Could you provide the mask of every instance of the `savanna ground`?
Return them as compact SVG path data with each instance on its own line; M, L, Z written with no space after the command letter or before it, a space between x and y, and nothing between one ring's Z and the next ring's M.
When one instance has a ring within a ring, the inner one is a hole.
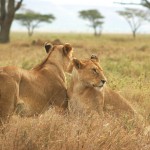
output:
M150 123L150 35L139 35L135 41L130 35L104 35L101 37L93 37L93 35L69 34L61 34L39 33L30 38L29 39L25 33L12 33L11 38L11 44L0 44L0 66L13 65L28 69L32 68L36 64L40 62L44 58L46 54L43 46L35 46L31 45L32 41L39 39L43 41L52 41L58 38L64 43L71 43L74 48L74 56L78 58L87 58L93 53L98 55L108 81L108 85L113 89L118 91L129 100L138 112L143 115L144 121L140 125L133 119L128 119L124 116L123 118L116 118L112 115L106 113L104 118L94 115L82 115L71 113L67 115L61 115L56 113L53 108L38 117L28 118L21 118L14 115L8 124L5 124L0 130L0 150L68 150L122 150L150 150L150 134L144 134L143 129L146 124L147 127Z

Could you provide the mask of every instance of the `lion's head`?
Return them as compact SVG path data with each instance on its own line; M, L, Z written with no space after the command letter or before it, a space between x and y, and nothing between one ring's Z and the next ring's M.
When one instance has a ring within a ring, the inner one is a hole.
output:
M103 70L101 66L99 64L99 60L97 56L93 55L92 55L90 59L84 60L73 59L73 63L78 73L78 79L83 85L84 83L84 86L97 88L101 89L105 84L106 82L106 78L103 72Z
M73 49L71 45L67 43L63 45L53 45L49 43L45 43L45 49L49 56L47 58L51 60L54 59L58 61L61 61L62 67L63 65L63 70L66 71L67 71L69 65L72 59L72 55Z

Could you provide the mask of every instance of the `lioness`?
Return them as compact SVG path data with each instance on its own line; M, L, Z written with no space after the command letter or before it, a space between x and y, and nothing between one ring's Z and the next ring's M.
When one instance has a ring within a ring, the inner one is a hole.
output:
M57 45L53 46L49 43L45 44L45 49L47 53L46 57L41 63L30 70L25 70L14 66L0 67L0 120L5 120L9 116L17 109L18 112L18 106L23 105L23 110L21 110L22 115L28 116L32 116L40 113L48 109L50 105L58 106L64 109L67 108L68 104L67 97L66 82L65 78L64 71L67 71L67 68L72 58L72 52L73 52L71 44Z
M99 113L97 114L103 114L103 110L113 111L114 112L118 114L122 111L127 112L134 114L137 113L127 101L126 99L116 92L110 89L106 86L106 81L107 81L102 68L99 64L99 61L97 56L92 55L90 59L81 60L75 59L74 58L71 66L70 64L70 73L72 70L72 79L71 84L69 89L68 87L68 91L70 99L70 109L89 112L90 111L95 111Z

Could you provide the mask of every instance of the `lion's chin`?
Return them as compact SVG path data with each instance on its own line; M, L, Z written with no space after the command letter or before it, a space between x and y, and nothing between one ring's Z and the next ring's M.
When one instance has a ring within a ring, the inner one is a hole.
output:
M97 89L95 90L101 91L103 89L104 85L99 86L93 85L94 89Z
M94 89L96 89L98 91L102 91L103 90L103 86L97 86L99 87L94 87Z

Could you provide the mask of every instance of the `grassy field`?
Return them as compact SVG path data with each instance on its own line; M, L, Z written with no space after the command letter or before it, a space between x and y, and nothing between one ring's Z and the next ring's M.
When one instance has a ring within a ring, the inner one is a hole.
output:
M33 40L37 40L40 39L43 43L46 41L52 41L59 38L64 43L70 43L74 48L74 56L78 58L87 58L93 53L98 55L108 81L108 86L115 90L119 91L120 93L130 101L135 108L144 118L143 124L150 125L150 35L139 35L136 40L133 40L131 35L104 35L100 37L95 37L92 35L75 34L39 33L30 38L24 33L11 33L11 43L7 44L0 44L0 66L13 65L27 69L31 68L42 60L46 54L43 45L36 46L31 44ZM79 116L81 115L71 113L68 115L63 116L58 114L51 108L48 112L36 118L21 118L17 116L13 116L9 123L2 128L0 134L0 149L5 150L32 150L36 149L41 150L84 150L119 150L123 149L130 150L150 150L150 134L144 135L143 130L145 129L136 125L135 121L126 119L126 118L119 119L107 114L102 118L93 115L85 116Z

